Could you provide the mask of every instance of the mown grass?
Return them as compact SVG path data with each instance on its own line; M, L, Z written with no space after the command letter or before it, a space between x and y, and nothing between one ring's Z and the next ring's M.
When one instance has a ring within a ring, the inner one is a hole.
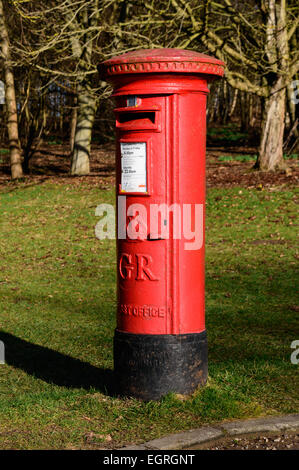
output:
M298 366L290 363L290 343L299 336L296 302L296 192L292 189L259 191L237 188L209 190L207 200L206 311L209 346L209 378L207 386L186 399L172 394L157 402L142 403L134 399L121 399L108 393L113 363L112 348L116 301L115 282L115 242L111 240L97 240L94 235L95 209L100 202L114 202L114 189L102 190L82 184L77 186L45 183L34 186L4 187L1 192L0 273L0 338L6 345L6 364L0 366L0 448L28 449L45 448L88 448L117 447L130 442L140 442L169 433L223 420L298 411Z

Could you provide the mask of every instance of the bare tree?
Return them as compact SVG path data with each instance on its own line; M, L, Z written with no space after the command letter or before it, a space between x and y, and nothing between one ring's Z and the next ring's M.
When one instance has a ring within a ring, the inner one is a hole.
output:
M19 142L18 121L17 106L16 102L14 78L13 68L11 59L9 35L5 19L3 1L0 0L0 30L1 52L1 58L3 63L4 75L6 107L7 109L7 124L10 152L11 175L13 179L19 178L23 176L22 166L21 151Z
M70 30L73 34L70 35L70 39L73 56L81 66L78 70L77 96L78 108L72 155L71 170L71 175L84 175L89 174L90 168L90 157L91 137L97 104L97 100L92 88L92 84L89 77L85 72L91 69L92 59L94 35L94 28L98 27L99 15L99 0L94 0L91 4L87 2L80 11L74 12L71 1L69 2L69 10L66 11L66 20L68 21Z
M98 103L102 96L106 94L106 83L99 81L97 66L103 59L107 57L113 48L115 32L120 28L113 23L114 16L121 7L116 0L82 0L57 2L57 0L26 2L15 0L14 5L22 19L22 25L27 40L14 41L14 52L18 64L22 63L48 77L49 83L54 82L58 83L62 80L67 80L71 88L76 91L75 101L76 105L74 110L72 124L76 123L71 153L71 166L70 170L72 175L85 175L89 173L90 167L90 155L92 131Z
M127 0L64 0L60 2L56 0L50 0L46 2L39 0L32 1L14 0L14 6L16 13L22 20L22 32L21 39L15 39L13 47L16 63L32 69L48 77L49 83L67 80L76 92L76 110L73 115L73 125L76 121L76 128L73 141L73 149L71 153L71 175L84 175L89 173L89 165L92 130L95 116L100 100L109 93L106 83L99 80L97 65L105 59L114 54L118 54L141 46L152 45L153 41L141 33L133 21L135 10L134 2ZM141 9L144 14L147 10L143 4ZM125 21L129 21L127 25L122 26Z
M85 175L89 173L89 165L91 136L98 96L95 92L97 88L95 77L97 78L96 58L92 47L97 42L102 30L99 26L99 14L104 9L99 7L99 0L78 0L74 2L67 0L58 3L56 0L28 2L15 0L14 5L16 13L22 20L22 39L15 39L13 48L16 64L32 69L48 80L49 85L55 82L59 87L62 82L68 81L69 89L76 90L76 107L73 114L78 116L72 123L76 124L71 155L71 175ZM47 84L42 87L46 90ZM64 109L60 109L60 114Z
M140 17L139 26L145 34L151 35L163 32L163 45L184 48L201 48L225 61L227 65L226 78L231 86L245 92L253 93L263 98L264 108L258 158L256 167L266 171L284 168L283 151L283 139L285 123L286 99L286 91L299 68L299 53L297 49L290 50L290 44L297 32L299 8L298 3L292 0L253 0L247 0L240 2L236 0L224 0L220 2L209 0L198 1L192 0L169 0L167 6L158 1L153 0L147 3L148 15ZM138 17L134 21L138 24Z

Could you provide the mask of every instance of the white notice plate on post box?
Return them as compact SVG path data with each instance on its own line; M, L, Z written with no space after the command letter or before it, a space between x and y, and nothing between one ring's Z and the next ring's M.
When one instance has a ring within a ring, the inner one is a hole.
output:
M134 192L147 193L147 163L146 161L147 157L146 153L147 151L145 142L120 142L121 158L121 192Z

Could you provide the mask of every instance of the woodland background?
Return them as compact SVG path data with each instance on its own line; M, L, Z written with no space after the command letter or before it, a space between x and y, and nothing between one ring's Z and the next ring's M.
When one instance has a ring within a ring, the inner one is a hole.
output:
M298 4L297 0L248 0L240 2L235 0L168 0L163 2L158 0L139 1L123 0L66 0L58 1L0 0L0 78L5 84L5 104L0 105L0 134L1 154L0 171L5 174L9 171L14 180L34 172L36 156L45 158L45 168L50 145L63 145L57 151L57 159L52 158L54 166L60 154L64 154L64 171L74 175L89 175L93 164L91 143L102 145L114 141L113 103L110 98L111 88L100 79L97 68L102 61L116 55L140 48L158 48L162 47L185 48L214 55L227 63L225 78L212 84L208 103L207 118L210 131L207 138L218 144L240 144L242 154L254 154L254 168L263 171L289 172L288 157L296 158L298 149L298 107L296 103L299 99ZM227 136L231 131L231 139L223 139L223 128Z

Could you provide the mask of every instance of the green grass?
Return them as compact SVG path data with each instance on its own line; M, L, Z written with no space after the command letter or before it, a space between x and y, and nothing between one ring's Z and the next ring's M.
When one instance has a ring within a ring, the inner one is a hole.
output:
M224 155L218 157L219 162L228 162L235 161L246 162L255 161L257 157L256 155L236 155L230 156L232 155Z
M120 399L107 393L106 386L112 367L112 341L115 324L116 288L115 242L111 240L98 241L94 236L95 208L100 202L114 202L114 189L102 190L82 184L78 186L45 184L29 186L21 183L17 188L5 186L0 194L1 215L0 250L1 261L0 284L0 337L6 345L6 365L0 365L0 449L9 449L117 447L133 441L140 442L170 433L228 419L283 413L298 412L298 367L290 363L291 341L299 339L298 316L294 308L296 301L296 269L297 259L295 235L296 194L293 189L269 191L246 190L242 188L210 189L207 199L206 313L209 345L209 378L207 386L186 399L171 394L158 402L143 403L134 399Z
M9 153L9 149L0 149L0 161L1 165L5 160L2 157L2 156L10 154Z
M227 126L221 128L215 127L217 128L210 127L207 132L207 136L219 140L236 142L241 141L248 138L248 134L245 132L240 132L238 128L235 126Z
M244 155L221 155L218 157L218 161L221 162L230 162L234 161L245 162L249 162L254 161L257 159L257 155L248 155L242 154ZM284 154L284 159L289 160L297 160L298 158L298 154L289 154L291 155Z
M61 139L57 139L54 137L55 138L50 138L47 143L47 145L60 145L62 144L62 140Z

